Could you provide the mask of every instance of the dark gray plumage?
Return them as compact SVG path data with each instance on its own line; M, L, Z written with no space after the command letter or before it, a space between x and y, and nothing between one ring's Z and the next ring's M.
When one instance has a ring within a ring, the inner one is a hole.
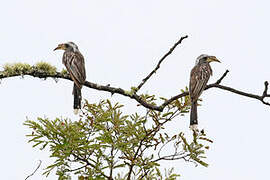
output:
M212 70L210 65L209 63L214 61L219 62L220 62L215 56L211 56L204 54L202 54L197 58L196 63L192 70L191 69L190 77L189 90L191 101L190 123L191 130L192 129L197 129L198 120L197 111L197 101L199 97L202 93L206 86L209 79L212 74Z

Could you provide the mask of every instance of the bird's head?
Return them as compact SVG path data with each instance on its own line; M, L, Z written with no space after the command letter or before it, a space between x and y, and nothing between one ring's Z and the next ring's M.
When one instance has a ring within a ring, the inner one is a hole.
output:
M54 51L57 50L73 51L74 52L79 51L78 48L78 47L75 43L71 42L66 42L68 43L59 44L54 50Z
M196 61L196 64L208 63L213 62L217 62L221 63L215 56L211 56L204 54L203 54L199 56Z

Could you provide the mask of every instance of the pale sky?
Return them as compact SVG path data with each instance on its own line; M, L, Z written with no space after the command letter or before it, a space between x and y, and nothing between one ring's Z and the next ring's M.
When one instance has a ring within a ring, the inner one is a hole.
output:
M270 5L269 1L263 0L252 1L248 0L215 0L193 1L172 0L168 1L156 0L139 0L135 1L121 0L107 1L103 0L75 1L68 0L62 1L48 0L44 1L30 0L9 0L1 3L0 10L0 66L6 63L23 62L33 64L39 61L46 61L60 69L64 67L61 63L62 53L51 51L60 43L71 41L76 43L86 60L87 80L91 82L123 88L128 90L131 86L136 86L154 67L158 61L179 38L185 35L190 35L162 65L158 72L147 83L140 92L152 94L169 98L179 93L181 89L188 85L190 69L194 66L196 57L203 53L214 55L221 60L222 64L212 64L213 74L209 82L215 82L227 69L231 71L221 83L251 93L262 94L265 80L270 80L269 44L270 40L269 9ZM170 163L164 163L164 167L175 166L176 172L180 173L183 180L200 179L239 180L266 179L269 175L269 143L270 108L258 101L213 88L204 92L202 106L198 108L199 124L214 141L208 154L206 161L211 165L207 168L200 167L181 161ZM1 173L1 179L9 180L24 179L36 168L39 159L43 161L42 169L52 162L48 153L32 148L32 144L28 144L25 135L30 132L28 128L22 125L27 118L34 120L38 117L48 117L52 119L58 117L70 117L73 121L79 118L73 115L72 107L73 99L71 93L73 85L70 81L60 80L57 84L53 79L43 80L26 77L22 79L18 77L2 80L0 86L0 119L2 123L0 127L1 146L0 152L2 156L0 165ZM189 123L189 115L178 118L168 127L170 131L190 133L188 129ZM90 102L97 102L101 99L110 98L110 94L90 89L84 87L82 96ZM140 110L135 101L115 94L112 99L123 104L128 104L125 110L132 113ZM41 168L31 179L46 179L42 174ZM47 180L57 179L55 175L50 175Z

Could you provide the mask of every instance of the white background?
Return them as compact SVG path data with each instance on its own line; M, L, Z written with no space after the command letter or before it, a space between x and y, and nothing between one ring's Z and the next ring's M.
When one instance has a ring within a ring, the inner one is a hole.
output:
M86 60L87 80L96 83L124 88L128 90L132 86L136 86L154 67L158 61L180 37L187 34L189 36L162 65L157 74L152 77L142 89L141 93L147 92L168 98L179 93L181 89L188 85L190 69L194 66L196 57L203 53L217 56L223 64L212 63L214 73L209 82L215 82L228 68L230 72L221 84L230 86L251 93L261 94L264 88L263 81L270 80L269 45L270 40L269 11L269 2L261 0L254 1L246 0L214 0L194 1L170 0L166 1L158 0L139 0L135 1L121 0L108 1L102 0L91 1L51 0L44 1L30 0L9 0L1 3L0 10L0 66L6 63L23 62L33 64L39 61L46 61L59 68L64 68L61 63L62 53L52 51L59 43L74 41L79 47ZM243 179L248 180L269 178L269 123L270 107L262 104L261 102L213 88L202 93L203 105L198 108L200 128L205 128L206 132L215 141L208 154L207 160L210 164L209 168L201 167L195 168L193 164L180 161L172 163L165 163L166 167L174 166L177 172L181 174L183 179L204 179L234 180ZM48 153L34 149L27 142L26 134L30 133L29 129L22 125L27 118L34 120L38 117L69 117L73 120L78 119L73 114L72 107L73 99L71 93L73 85L70 81L60 80L57 84L51 78L45 81L28 77L22 79L18 77L2 80L0 86L0 119L1 161L0 165L1 179L9 180L24 179L36 168L39 159L43 160L42 167L43 169L53 161L48 158ZM110 94L84 88L83 96L91 102L97 102L102 98L110 98ZM181 130L188 133L189 115L176 119L169 128L177 133ZM112 99L128 105L125 110L130 113L139 110L135 101L115 94ZM42 174L42 168L30 179L46 179ZM50 175L47 179L57 179L55 175Z

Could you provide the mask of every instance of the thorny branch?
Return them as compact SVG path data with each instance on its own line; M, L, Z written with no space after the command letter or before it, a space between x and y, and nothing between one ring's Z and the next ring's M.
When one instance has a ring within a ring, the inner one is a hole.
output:
M142 82L135 91L127 91L121 88L113 87L109 85L103 86L105 85L101 85L87 81L85 81L84 86L89 88L96 89L96 90L109 92L112 94L119 94L128 97L137 101L138 103L146 108L162 112L167 105L178 99L189 95L189 92L184 92L175 96L172 97L164 102L160 105L159 106L147 103L148 102L144 101L142 97L136 93L152 75L159 68L161 63L176 47L178 45L182 42L183 39L187 38L187 36L184 36L171 48L169 52L166 53L161 59L158 64L155 68ZM262 102L264 104L270 106L270 103L263 100L267 97L270 97L270 95L268 92L268 84L269 84L266 80L264 84L265 88L262 94L263 95L258 95L238 90L227 86L221 85L220 84L221 82L229 72L227 69L226 72L214 83L210 84L206 86L205 90L207 90L211 88L217 88L237 94L243 96L258 100ZM54 74L49 74L45 72L34 71L25 73L19 73L10 75L6 75L1 70L0 72L0 80L3 79L17 76L21 76L28 75L34 77L45 79L48 78L52 78L57 79L59 78L68 80L72 81L72 80L69 75L60 73L61 72L57 72Z

